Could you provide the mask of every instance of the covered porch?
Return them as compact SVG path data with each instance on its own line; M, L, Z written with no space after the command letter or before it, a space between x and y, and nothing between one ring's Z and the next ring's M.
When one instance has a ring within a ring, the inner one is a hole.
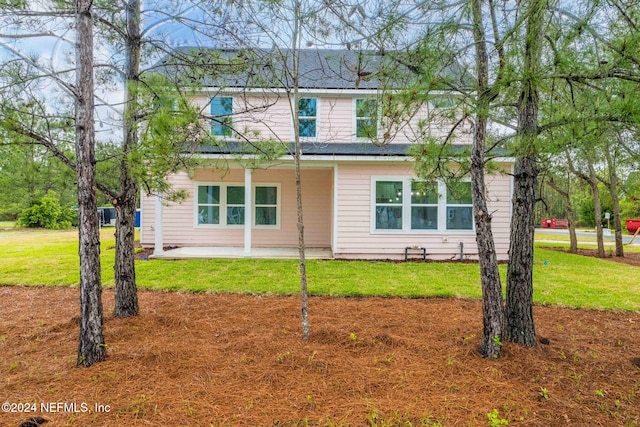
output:
M174 188L189 194L182 202L170 202L163 199L162 195L142 195L142 207L141 242L144 247L154 249L152 257L158 259L216 258L298 258L297 215L294 174L292 166L286 163L263 169L233 168L222 171L212 168L203 167L189 173L181 173L172 178ZM329 259L333 257L332 243L333 233L334 168L332 164L306 165L302 171L303 207L306 253L308 258Z

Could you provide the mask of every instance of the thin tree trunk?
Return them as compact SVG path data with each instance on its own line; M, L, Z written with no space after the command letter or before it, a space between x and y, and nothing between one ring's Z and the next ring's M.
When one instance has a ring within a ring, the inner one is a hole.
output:
M589 184L591 187L593 193L594 203L594 216L596 228L597 246L597 257L601 258L605 257L604 241L602 221L602 212L600 195L598 185L598 179L596 175L592 160L588 158L587 164L589 172Z
M496 358L500 356L503 331L502 291L491 225L491 219L486 204L486 188L484 178L484 158L488 105L488 58L486 50L486 41L482 21L482 8L480 0L473 0L473 29L477 64L478 102L472 152L471 172L474 214L476 226L476 239L478 247L483 300L483 337L479 349L484 358Z
M301 3L297 1L295 4L295 17L293 41L294 41L293 58L293 67L292 71L293 77L293 105L292 107L295 137L294 138L294 154L295 174L297 217L299 264L301 291L301 306L302 336L303 340L308 340L309 335L308 296L307 285L306 262L304 230L301 175L300 164L301 148L299 132L299 123L298 119L299 111L299 53L301 38L300 30L302 7Z
M615 235L616 257L624 257L624 249L622 235L622 227L620 215L620 208L618 188L618 180L616 172L616 166L609 150L610 147L606 147L605 155L607 162L607 166L609 173L609 179L607 185L612 198L612 206L614 225Z
M93 20L91 0L76 0L76 23L77 27L76 56L78 67L77 75L76 126L76 150L77 162L76 171L78 184L79 244L80 268L80 334L77 363L80 366L90 366L106 358L103 329L103 317L100 257L100 234L96 195L96 173L93 86Z
M570 171L591 187L593 193L594 207L594 219L596 227L597 245L597 249L596 256L603 258L605 255L602 225L602 216L600 196L598 185L598 179L593 166L593 161L591 157L592 153L586 152L585 155L587 164L588 174L585 173L575 167L571 158L571 153L567 150L566 155L567 165Z
M570 253L577 254L578 250L577 243L577 238L575 224L575 214L570 197L569 192L563 189L551 178L547 183L564 199L567 214L569 235L570 239Z
M135 268L135 216L137 204L138 187L130 172L129 163L129 155L138 143L136 120L137 113L137 88L140 71L141 44L140 25L140 0L133 0L126 3L127 31L127 43L126 48L127 60L125 90L124 137L120 167L120 189L121 193L114 201L117 215L116 232L116 241L114 315L118 317L128 317L137 315L139 311L136 283Z
M572 206L570 200L568 200L567 207L568 226L570 241L570 253L574 254L578 254L578 249L576 229L575 213Z
M301 307L302 329L302 338L306 341L309 337L308 295L307 286L306 261L305 247L303 213L301 176L300 165L300 145L299 138L296 136L295 159L295 170L296 192L297 216L298 244L299 258L299 264L301 291Z

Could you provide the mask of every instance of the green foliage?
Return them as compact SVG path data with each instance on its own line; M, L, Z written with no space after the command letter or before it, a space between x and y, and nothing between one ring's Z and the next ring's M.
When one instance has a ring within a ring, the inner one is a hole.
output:
M576 198L578 199L577 206L578 225L588 227L595 227L595 207L592 192L588 191L579 194ZM601 207L602 217L601 219L602 223L606 225L606 221L604 215L607 212L612 213L612 200L610 194L604 185L600 184L599 187Z
M46 192L48 193L30 207L22 211L18 223L19 226L30 228L60 229L71 228L74 218L74 211L69 208L61 207L57 194L53 191Z
M502 425L507 425L509 424L508 420L500 418L498 409L495 409L491 412L486 414L489 421L489 426L492 427L498 427Z
M629 175L625 183L626 192L620 202L621 216L624 219L631 219L640 218L640 172L631 172Z
M133 175L149 193L158 192L170 192L170 186L166 179L169 174L194 167L193 155L199 146L208 143L210 133L207 124L200 121L199 111L191 104L188 94L181 92L166 78L157 74L150 74L145 77L144 83L130 89L138 103L138 110L149 112L141 126L139 143L129 151L127 162Z
M116 189L120 187L119 179L121 172L121 167L120 160L122 157L122 151L120 146L111 142L106 142L96 141L96 156L97 160L96 167L96 176L102 186L112 189ZM112 204L112 198L99 191L96 194L98 206L104 206Z
M550 398L548 390L544 387L540 387L538 394L540 398L540 399L547 400Z
M495 335L492 339L493 342L495 346L500 347L503 345L502 340L501 342L501 337L499 335Z
M640 197L633 195L626 198L620 201L621 215L622 219L635 219L640 218Z
M0 221L15 221L20 215L24 208L21 203L10 202L0 207Z
M409 427L426 426L437 427L442 425L444 418L439 419L435 419L432 417L415 417L405 413L401 413L398 411L391 412L385 415L372 408L366 416L365 425L369 427Z
M450 181L455 181L460 179L466 175L469 170L470 147L464 147L459 145L443 144L440 140L433 138L428 138L421 144L417 144L411 147L409 153L415 160L415 172L418 177L427 180L434 180L440 178Z
M25 0L0 0L0 10L24 9L27 5L27 1Z
M77 200L75 186L68 184L75 182L75 171L62 163L52 152L51 148L70 159L74 159L73 138L70 133L73 128L61 113L61 118L44 118L48 113L45 105L37 101L23 102L19 101L21 93L17 92L18 84L14 87L7 88L0 98L0 218L7 220L16 220L22 211L44 196L48 190L55 190L62 205L71 205ZM47 135L53 144L49 147L40 145L39 135Z

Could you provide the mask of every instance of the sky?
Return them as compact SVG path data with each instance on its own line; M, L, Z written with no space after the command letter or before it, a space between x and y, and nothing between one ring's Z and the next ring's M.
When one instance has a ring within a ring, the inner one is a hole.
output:
M42 98L47 100L52 109L67 108L72 105L72 98L62 82L73 84L75 80L74 66L75 62L73 16L64 17L60 16L38 20L18 15L0 14L0 64L4 65L16 59L22 60L34 72L43 75L56 74L56 78L40 78L39 91ZM189 2L177 0L173 1L159 0L155 1L143 1L142 26L145 38L159 41L167 47L184 46L201 46L211 44L211 38L201 31L205 26L192 24L205 20L224 19L224 12L208 9L204 12L200 11ZM95 47L96 130L98 139L120 141L123 133L119 128L123 99L123 75L115 69L122 69L125 62L123 43L109 45L96 37L94 41ZM164 53L158 53L143 60L143 68L157 61ZM32 1L32 11L41 11L46 9L42 1ZM118 17L103 15L112 22ZM174 16L179 16L181 20L176 20Z

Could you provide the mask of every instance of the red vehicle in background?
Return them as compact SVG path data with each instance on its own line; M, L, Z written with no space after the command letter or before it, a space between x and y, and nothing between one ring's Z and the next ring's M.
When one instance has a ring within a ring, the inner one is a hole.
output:
M564 219L543 219L542 222L542 227L545 228L568 228L568 220Z
M639 227L640 229L640 219L629 219L625 220L626 224L626 228L629 234L635 234L638 229Z

